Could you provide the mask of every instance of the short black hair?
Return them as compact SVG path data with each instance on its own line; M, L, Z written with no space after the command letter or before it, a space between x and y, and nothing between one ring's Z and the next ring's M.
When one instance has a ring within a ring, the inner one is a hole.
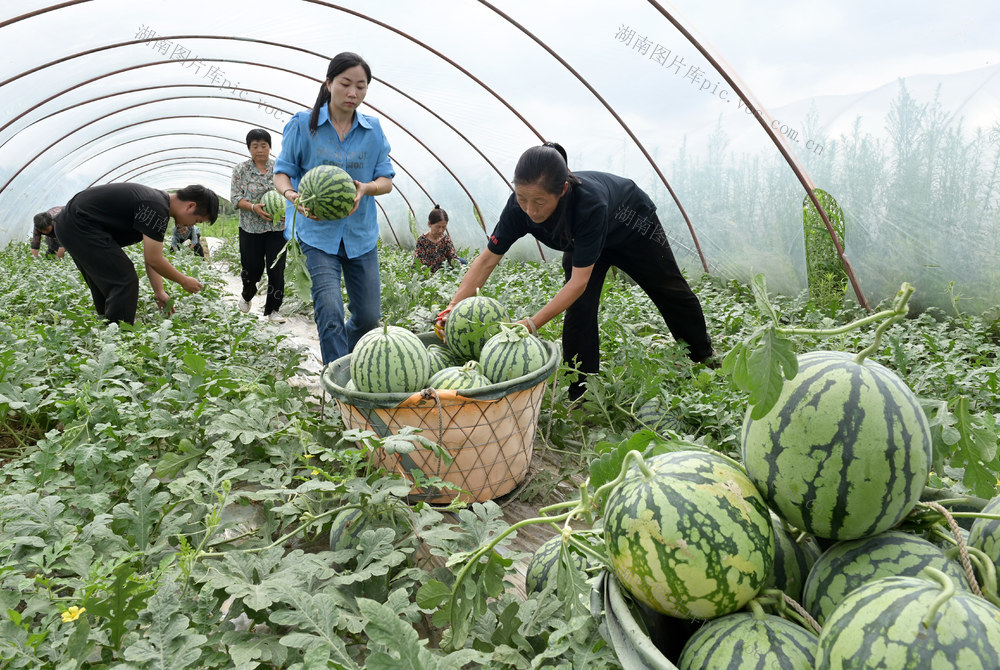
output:
M248 132L246 139L246 143L248 150L252 142L258 140L263 140L270 146L272 145L270 133L262 128L256 128Z
M211 190L201 185L189 185L176 191L176 195L180 200L196 202L196 214L207 217L210 223L214 223L217 219L219 207L219 200L217 195Z
M53 217L47 212L42 212L34 215L33 220L35 230L41 232L48 228L49 226L54 224Z

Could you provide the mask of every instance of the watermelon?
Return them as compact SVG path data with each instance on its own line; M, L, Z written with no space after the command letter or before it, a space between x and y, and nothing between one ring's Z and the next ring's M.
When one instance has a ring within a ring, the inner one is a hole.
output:
M831 613L820 634L815 665L816 670L934 670L938 669L995 670L1000 667L1000 610L982 598L956 588L944 574L929 568L925 574L933 579L910 577L890 577L870 582L851 592Z
M916 535L899 531L888 531L868 538L839 542L823 552L810 571L803 591L802 604L820 624L824 623L836 606L854 589L876 579L898 576L917 577L929 566L946 573L957 587L968 590L969 584L960 566L946 556L940 547Z
M680 618L714 618L740 609L756 595L770 573L774 557L773 529L765 502L740 466L732 460L710 452L688 450L667 453L651 457L643 468L631 467L623 480L609 492L604 512L604 537L611 565L620 583L638 600L661 613Z
M264 194L259 200L264 210L271 218L272 222L277 223L281 222L284 218L287 201L277 190L272 189Z
M636 413L635 417L639 424L653 431L671 430L678 433L684 433L686 429L686 424L679 411L673 408L671 402L661 395L657 395L642 404Z
M409 531L407 511L396 507L390 509L372 507L367 509L353 508L346 509L337 514L332 522L329 537L330 552L339 552L351 549L357 549L362 533L366 530L374 530L380 528L392 528L395 532L397 541L402 539L407 543L415 546L415 540ZM356 567L354 558L343 561L335 559L330 564L338 571L352 570Z
M351 356L350 365L351 377L358 391L369 393L415 392L423 388L429 377L430 364L425 346L415 334L401 327L385 325L371 330L359 339Z
M813 632L780 617L756 609L753 613L741 612L723 616L706 623L690 637L684 647L678 662L678 670L758 670L763 669L812 670L818 638Z
M446 345L460 361L478 360L483 346L487 340L500 331L500 323L510 321L508 312L499 301L486 296L476 295L461 300L450 312L445 322L444 331Z
M742 453L746 470L772 508L791 525L821 538L844 540L874 535L893 527L914 508L927 481L931 459L931 435L928 422L917 398L895 373L875 362L856 363L852 354L824 350L798 356L798 373L784 384L775 405L762 418L754 419L750 408L742 428Z
M479 359L485 376L497 383L503 382L527 375L543 367L548 360L549 352L545 344L538 338L531 334L527 327L520 323L513 326L501 325L501 330L483 344Z
M490 385L492 382L482 374L480 364L475 360L466 362L463 366L454 366L445 368L432 375L427 386L441 390L447 389L458 390L465 390L479 388Z
M336 220L347 216L353 207L356 194L356 188L353 178L344 170L334 165L321 165L308 170L297 186L299 197L297 204L305 206L311 214L322 220Z
M525 589L527 593L537 593L542 591L550 582L556 578L561 553L564 546L561 535L557 535L542 543L533 554L529 562L525 576ZM571 544L565 544L566 554L572 562L577 571L584 571L591 567L597 567L597 563L581 552Z
M437 344L432 344L427 347L427 351L430 364L430 376L447 367L457 366L460 362L456 360L453 354L446 348Z
M765 581L763 588L775 588L782 591L796 601L800 601L804 585L812 567L822 552L817 540L810 535L788 528L780 518L772 512L771 518L775 541L775 553L774 566L771 574Z
M983 552L1000 568L1000 520L978 518L973 522L969 532L968 545ZM1000 515L1000 497L994 497L982 509L982 514Z

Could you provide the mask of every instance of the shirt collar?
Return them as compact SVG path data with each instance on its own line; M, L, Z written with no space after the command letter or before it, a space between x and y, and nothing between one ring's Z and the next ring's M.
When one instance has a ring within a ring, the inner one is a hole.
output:
M354 119L352 123L352 130L356 125L360 125L364 128L371 129L371 125L366 115L356 111L355 110ZM332 123L329 112L329 103L322 105L319 113L317 126L326 123Z

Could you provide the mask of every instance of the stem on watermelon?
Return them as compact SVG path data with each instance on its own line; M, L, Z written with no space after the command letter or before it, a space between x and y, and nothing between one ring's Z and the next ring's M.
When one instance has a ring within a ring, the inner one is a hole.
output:
M631 450L623 457L620 471L615 479L602 485L592 495L589 490L589 478L579 485L580 499L542 508L539 512L542 516L522 520L510 526L495 536L487 543L466 556L455 556L449 564L461 561L463 565L457 574L448 599L448 607L453 616L460 616L461 608L457 607L457 600L464 592L461 585L472 569L506 537L520 529L532 525L547 523L555 525L561 523L567 525L574 518L583 517L588 524L592 526L594 522L592 500L599 500L601 495L623 481L633 460L644 477L652 478L654 473L644 462L642 454L635 450ZM545 516L546 511L571 508L557 516ZM452 630L458 630L456 623L465 623L451 619ZM607 558L595 555L602 563L607 564ZM591 554L586 548L579 547L586 553ZM465 642L456 640L459 646ZM559 531L565 533L565 527Z
M594 549L594 547L588 542L582 541L575 536L572 529L566 525L562 532L562 539L565 544L573 546L577 551L598 562L610 570L611 568L610 562L607 556Z
M886 329L906 316L908 309L907 304L915 289L908 283L903 283L894 300L891 308L852 322L836 328L826 329L796 328L788 328L775 326L775 330L785 335L808 335L826 337L842 334L878 322L882 322L876 330L873 343L856 355L855 362L861 364L869 355L880 347L881 339Z
M750 603L752 608L756 603L757 608L766 605L773 606L776 614L814 632L818 635L822 630L819 624L808 612L803 606L779 589L763 589Z
M996 606L1000 606L1000 593L998 593L998 587L996 566L992 558L980 549L966 546L966 550L969 556L970 560L976 564L980 588L983 597Z
M922 624L925 629L929 629L939 610L955 593L956 589L953 581L943 572L931 567L925 567L922 572L930 577L941 586L941 592L932 603L927 613L922 620Z

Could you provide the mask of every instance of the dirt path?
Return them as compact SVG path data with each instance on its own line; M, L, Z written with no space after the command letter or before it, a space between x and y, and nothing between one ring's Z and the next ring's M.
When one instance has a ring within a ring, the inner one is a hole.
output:
M265 320L262 312L264 300L259 294L252 302L249 315L259 318L263 327L285 335L293 346L302 347L306 352L306 357L302 365L304 372L289 382L307 387L316 397L326 403L327 411L336 411L336 406L324 392L320 380L322 365L318 337L313 318L295 314L283 314L286 323L275 324ZM532 553L543 542L557 533L551 526L545 524L524 527L510 543L509 551ZM516 492L496 501L503 508L505 521L509 524L537 516L538 506L516 500ZM552 462L536 436L532 461L525 479L525 483L541 470L558 471L558 465ZM242 287L239 277L232 275L220 263L216 267L225 281L230 300L235 311ZM527 568L527 559L516 564L518 573L515 579L515 586L523 596L524 585L523 578ZM211 255L225 242L218 238L202 238L208 244ZM563 484L558 487L557 494L570 498L575 494L569 485Z
M260 320L263 327L275 333L285 335L289 344L305 349L306 355L301 365L305 372L289 381L293 384L305 386L318 397L322 397L322 387L320 381L320 375L323 367L318 337L315 324L312 318L297 314L282 314L286 321L282 323L270 323L263 317L264 296L259 294L251 302L251 307L248 314ZM242 288L240 277L230 274L221 262L213 261L213 265L219 272L226 285L228 300L236 311ZM208 245L210 256L226 242L220 238L204 237L201 239ZM266 283L266 277L262 282L262 288Z

